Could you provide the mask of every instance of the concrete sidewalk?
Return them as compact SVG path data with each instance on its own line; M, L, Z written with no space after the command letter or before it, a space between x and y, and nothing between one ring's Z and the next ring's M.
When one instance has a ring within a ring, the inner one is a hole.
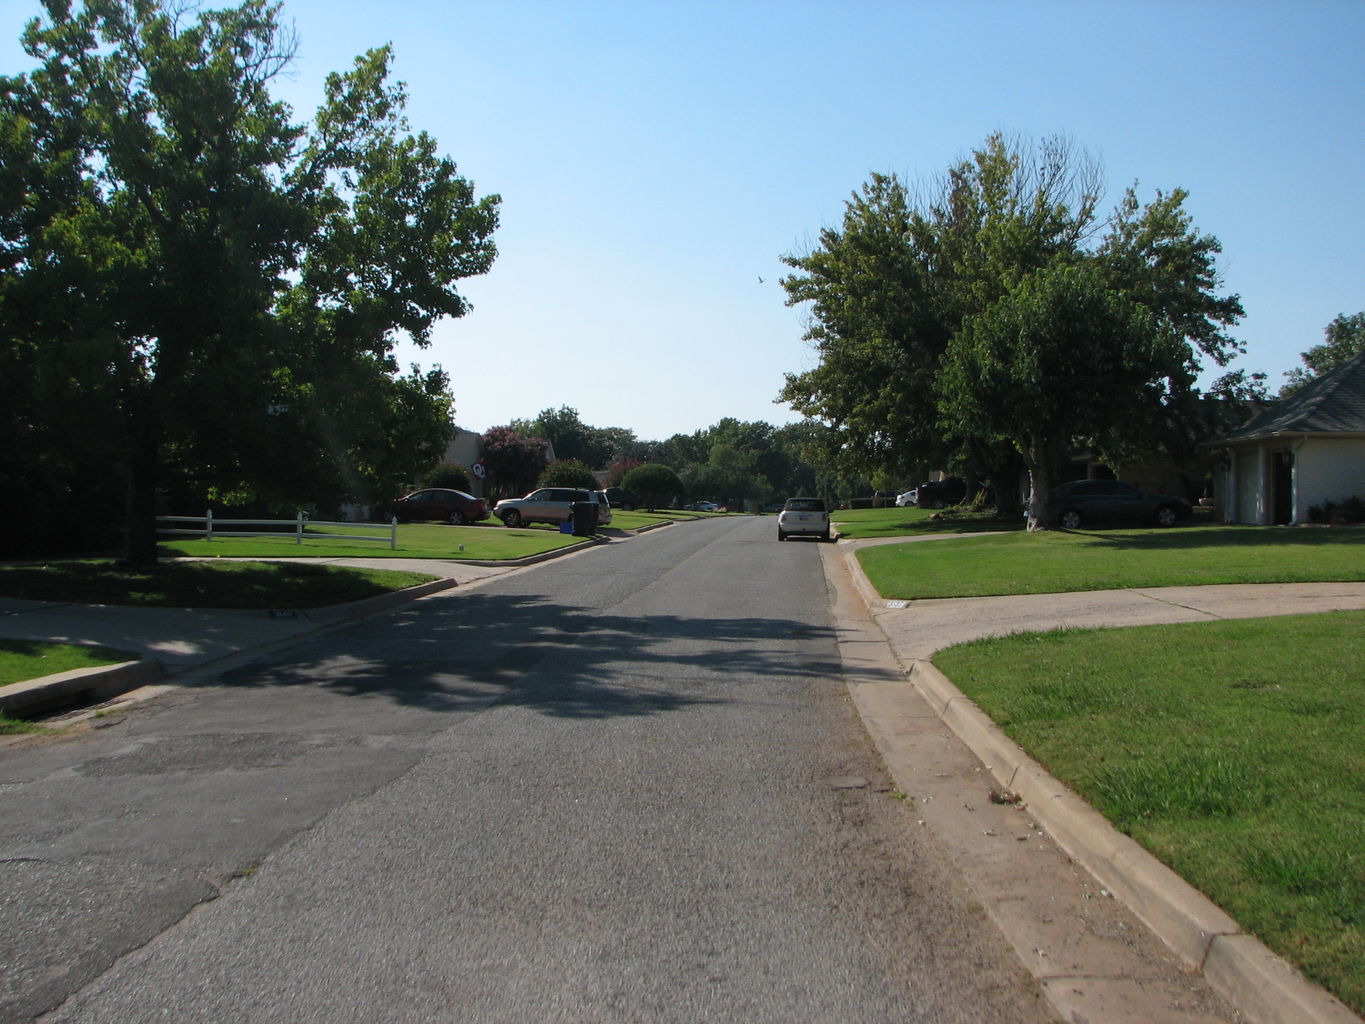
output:
M846 541L823 552L827 577L835 592L841 647L851 694L899 787L917 800L917 813L949 844L987 909L1065 1020L1171 1022L1233 1019L1261 1024L1361 1024L1360 1018L1241 930L1228 915L1111 825L1016 746L928 660L937 650L986 636L1069 627L1115 627L1365 609L1365 583L1234 585L943 600L887 601L874 592L855 557L863 543ZM1098 925L1088 890L1069 902L1063 891L1077 891L1063 867L1039 855L1032 831L1038 828L1091 876L1099 893L1115 897L1160 939L1185 969L1233 1008L1231 1019L1178 986L1131 937L1114 942L1116 925ZM999 837L1012 835L1019 845L1002 850ZM958 742L973 756L964 760Z

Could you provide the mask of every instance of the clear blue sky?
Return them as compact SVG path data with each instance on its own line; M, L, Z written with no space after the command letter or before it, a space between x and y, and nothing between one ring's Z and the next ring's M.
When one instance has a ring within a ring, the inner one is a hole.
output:
M1237 2L934 2L758 0L391 0L285 0L302 45L294 76L276 90L306 117L319 100L323 77L368 47L393 42L397 76L409 85L411 123L432 133L481 191L503 196L500 255L490 275L465 283L474 312L439 327L429 350L405 352L405 361L439 362L452 374L457 423L477 431L567 404L591 425L628 427L647 440L703 428L726 416L784 424L796 417L773 401L785 373L814 366L800 311L784 306L782 254L806 251L822 227L839 224L847 197L875 170L928 181L997 129L1032 139L1061 133L1104 163L1112 203L1135 180L1145 200L1157 189L1186 188L1197 228L1222 240L1225 290L1241 294L1248 315L1236 332L1249 351L1234 365L1268 372L1274 389L1335 315L1365 310L1365 11L1364 0ZM1 0L4 72L28 69L14 40L37 3Z

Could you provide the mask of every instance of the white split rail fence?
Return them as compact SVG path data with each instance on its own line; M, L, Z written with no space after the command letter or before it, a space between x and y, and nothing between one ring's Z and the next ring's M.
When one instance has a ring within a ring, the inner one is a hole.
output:
M294 527L293 534L296 544L302 545L305 539L387 542L391 550L396 548L397 523L381 524L364 524L310 520L301 512L292 520L246 519L216 519L210 509L202 516L158 516L158 535L195 536L210 541L215 540L215 528L219 528L218 537L281 537L289 535L283 530L243 530L236 527L247 526ZM359 534L329 533L306 534L305 526L351 529L370 529L381 532L363 535ZM201 523L197 528L159 525L163 523Z

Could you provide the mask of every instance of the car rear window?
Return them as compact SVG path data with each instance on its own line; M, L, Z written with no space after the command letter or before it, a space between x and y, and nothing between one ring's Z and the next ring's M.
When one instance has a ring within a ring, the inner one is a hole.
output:
M790 499L786 504L787 511L825 511L825 505L822 499Z

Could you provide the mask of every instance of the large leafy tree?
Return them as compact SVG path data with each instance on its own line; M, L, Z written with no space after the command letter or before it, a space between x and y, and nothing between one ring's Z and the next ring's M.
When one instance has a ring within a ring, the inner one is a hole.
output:
M543 409L536 418L531 420L513 420L511 426L520 436L543 438L551 443L556 458L580 461L595 469L607 468L612 461L626 455L635 441L634 432L624 428L599 428L584 423L576 409L568 406L562 406L558 409Z
M650 510L666 505L684 493L683 483L675 470L668 466L657 463L651 463L631 469L623 479L622 486L636 494L640 501Z
M1178 343L1172 334L1159 328L1146 308L1109 288L1093 259L1063 260L1012 283L1006 293L979 314L968 318L949 346L940 380L946 394L945 413L1017 446L1030 475L1031 486L1030 529L1037 529L1049 493L1051 466L1064 456L1077 436L1094 435L1107 430L1117 417L1141 418L1147 403L1159 398Z
M1350 315L1340 313L1324 330L1325 339L1323 344L1312 347L1300 354L1304 367L1290 370L1280 391L1281 398L1290 394L1344 362L1365 351L1365 311Z
M783 260L798 272L782 279L789 305L807 304L811 315L806 339L815 345L821 359L815 369L787 376L779 398L805 416L823 421L831 428L822 438L817 458L860 470L901 465L942 448L935 424L936 408L928 398L947 337L932 283L932 261L911 232L913 212L908 190L896 177L877 174L847 201L842 227L822 229L819 246L805 255L787 255Z
M815 370L788 376L781 398L828 428L811 443L821 464L867 474L904 472L933 460L990 476L1005 493L1013 460L1040 452L1025 436L1003 428L1000 416L982 417L973 390L999 386L1001 365L976 367L971 360L998 351L1004 322L1022 322L1028 309L1078 310L1081 292L1095 283L1142 308L1166 360L1159 370L1138 366L1124 379L1144 381L1137 400L1111 403L1108 418L1078 420L1063 441L1091 445L1111 459L1152 447L1184 408L1204 356L1223 366L1238 347L1226 330L1243 314L1237 297L1217 295L1217 240L1193 230L1180 189L1142 206L1131 188L1106 223L1098 218L1099 166L1059 139L1028 149L997 134L916 198L895 178L876 175L848 204L842 230L827 230L815 252L786 260L800 272L784 280L790 303L810 303L812 339L821 357ZM1050 382L1027 359L1005 359L1020 392L1064 386L1065 374ZM1060 327L1075 360L1088 361L1098 332ZM1131 322L1112 309L1103 315L1111 322Z
M47 17L29 23L22 44L38 66L28 75L0 80L0 136L5 158L0 193L4 277L0 313L6 357L52 388L107 412L102 437L127 475L127 557L134 565L155 562L156 494L179 465L198 486L238 492L258 486L300 499L282 466L312 485L327 466L358 497L412 473L378 468L394 435L414 420L446 425L414 464L432 462L448 428L450 396L442 375L399 378L391 352L400 334L424 345L434 320L467 311L455 283L491 265L498 198L479 199L428 135L407 130L403 88L388 83L389 52L375 49L327 81L326 100L311 125L298 124L268 88L290 65L294 43L280 28L277 7L255 0L224 10L172 7L152 0L44 0Z
M557 460L546 467L537 481L537 487L562 487L597 490L598 484L593 471L585 464L576 460Z

